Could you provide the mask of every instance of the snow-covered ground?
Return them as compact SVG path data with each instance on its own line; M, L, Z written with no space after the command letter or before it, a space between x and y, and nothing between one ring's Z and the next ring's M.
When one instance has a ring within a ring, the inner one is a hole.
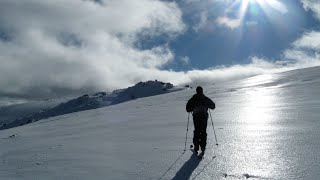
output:
M99 108L107 106L121 103L139 98L157 95L161 94L168 93L180 90L185 89L185 87L175 87L169 83L165 83L155 80L157 81L153 81L141 82L131 87L124 89L115 90L111 93L102 92L94 93L90 95L86 94L82 96L75 98L64 98L51 100L37 101L14 105L0 107L0 129L6 129L24 125L27 124L38 121L39 120L66 114L81 111Z
M1 106L0 109L0 130L3 126L3 125L12 123L19 120L23 118L30 117L34 114L43 112L49 109L53 108L63 102L67 101L69 99L62 98L60 99L54 99L50 100L48 99L41 101L33 101L25 103L6 106Z
M216 102L217 110L211 111L216 130L219 146L215 145L211 123L208 123L208 148L204 159L200 162L189 149L183 154L188 115L185 111L186 101L195 93L193 88L161 95L138 99L107 107L62 115L22 126L0 131L0 179L108 179L112 180L141 179L145 180L154 179L262 179L320 179L320 67L315 67L276 74L264 75L227 83L204 87L205 94ZM190 125L187 146L192 143L192 121L190 116Z

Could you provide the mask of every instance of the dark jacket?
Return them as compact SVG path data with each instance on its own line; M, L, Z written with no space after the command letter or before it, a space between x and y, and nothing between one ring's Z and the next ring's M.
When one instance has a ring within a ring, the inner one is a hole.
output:
M189 112L193 112L193 114L202 113L207 113L208 109L208 108L213 109L215 109L215 104L211 99L207 97L203 94L195 94L187 103L186 107L186 111Z

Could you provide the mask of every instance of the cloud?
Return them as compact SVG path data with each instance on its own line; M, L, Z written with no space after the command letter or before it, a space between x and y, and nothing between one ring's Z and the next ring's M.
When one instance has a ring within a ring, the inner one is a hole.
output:
M222 25L232 29L238 28L241 24L241 19L233 19L226 16L221 16L223 17L218 17L216 21L219 25Z
M181 84L202 85L206 85L218 82L224 82L232 80L242 79L244 78L262 74L283 72L285 71L316 66L320 66L320 62L319 58L313 57L303 53L299 54L296 52L290 51L286 51L285 54L287 59L275 61L273 62L267 59L256 57L252 57L251 63L239 65L225 66L220 66L208 69L202 70L192 70L179 75L177 73L171 76L181 77L178 79L174 79L174 83ZM305 59L299 59L303 57Z
M180 62L182 62L184 64L189 64L190 62L190 58L187 56L182 57L180 58Z
M317 0L301 0L301 3L302 1L304 7L306 10L310 10L314 12L316 17L319 19L320 19L320 2Z
M202 29L205 28L208 23L208 12L206 11L204 11L200 13L199 19L198 23L197 23L193 26L193 30L196 32L197 32Z
M320 50L320 32L315 31L311 31L304 34L303 37L302 37L294 42L293 45L297 48L302 48L314 50Z
M316 66L320 66L320 32L314 31L310 31L312 32L307 32L305 33L299 38L294 42L292 44L292 48L284 51L284 59L290 60L294 62L294 67L296 68L300 68Z
M96 90L110 90L127 86L147 77L148 75L139 73L159 68L174 59L174 54L166 44L160 44L143 50L136 47L140 40L147 36L152 38L164 34L173 38L184 31L185 25L182 20L182 12L174 2L167 2L155 0L141 0L137 1L127 0L101 0L97 2L88 0L71 0L65 1L33 0L23 1L1 0L0 6L0 96L25 98L52 97Z
M262 74L320 65L319 58L319 32L315 31L307 32L298 39L292 43L292 48L283 51L283 58L279 60L271 60L252 56L251 63L242 65L222 66L199 70L179 71L163 70L163 66L175 60L186 63L191 60L187 57L176 57L174 51L166 44L158 44L146 49L140 49L136 46L145 38L156 38L161 35L165 35L172 39L185 32L186 26L182 19L182 12L178 5L174 2L154 0L101 0L97 1L85 0L52 1L46 0L33 0L23 1L1 0L0 6L0 99L11 103L42 98L51 98L96 91L112 90L129 86L141 81L156 79L173 83L177 85L192 84L196 85L203 84L210 84ZM240 25L241 21L224 16L217 19L218 24L234 28ZM306 8L317 12L318 3L305 0L304 4ZM208 14L203 13L198 24L200 28L206 23Z

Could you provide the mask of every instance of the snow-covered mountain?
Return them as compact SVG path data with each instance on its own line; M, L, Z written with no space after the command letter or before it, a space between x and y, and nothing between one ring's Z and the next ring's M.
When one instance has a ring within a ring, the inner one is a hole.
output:
M139 98L157 95L172 92L184 89L180 87L175 87L169 83L164 83L156 80L156 81L139 82L139 83L131 87L124 89L116 90L111 93L101 92L95 93L91 95L86 94L80 97L76 98L49 100L42 101L4 107L0 108L0 129L6 129L27 124L43 119L57 116L74 112L82 111L86 110L99 108L120 103L127 101L132 100Z
M42 101L36 101L20 104L11 105L7 106L0 107L0 128L4 126L2 125L13 123L11 122L17 121L25 117L30 117L34 114L43 112L49 109L53 108L61 103L68 101L68 99L67 99L61 98L63 99L55 99L51 100L47 99Z
M320 130L320 67L314 67L281 73L264 75L241 80L204 87L204 93L216 103L216 109L211 112L219 145L216 146L210 117L208 121L208 142L206 154L203 160L199 161L188 148L192 141L192 117L185 112L185 106L188 99L195 93L193 88L160 95L137 99L114 105L101 108L67 114L46 119L22 126L0 131L0 179L101 179L123 180L130 179L134 180L167 179L181 180L192 179L320 179ZM183 153L187 133L187 151ZM190 121L188 133L187 129L188 117Z

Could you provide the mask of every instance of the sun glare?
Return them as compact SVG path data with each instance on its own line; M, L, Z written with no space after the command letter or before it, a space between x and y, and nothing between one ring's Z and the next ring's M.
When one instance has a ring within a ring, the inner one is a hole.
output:
M238 15L241 21L243 22L244 19L247 12L250 10L251 13L257 15L261 14L262 12L268 16L270 18L272 18L273 10L275 10L283 14L287 13L288 11L287 7L281 2L277 0L236 0L232 6L235 6L237 3L239 6L239 15Z

